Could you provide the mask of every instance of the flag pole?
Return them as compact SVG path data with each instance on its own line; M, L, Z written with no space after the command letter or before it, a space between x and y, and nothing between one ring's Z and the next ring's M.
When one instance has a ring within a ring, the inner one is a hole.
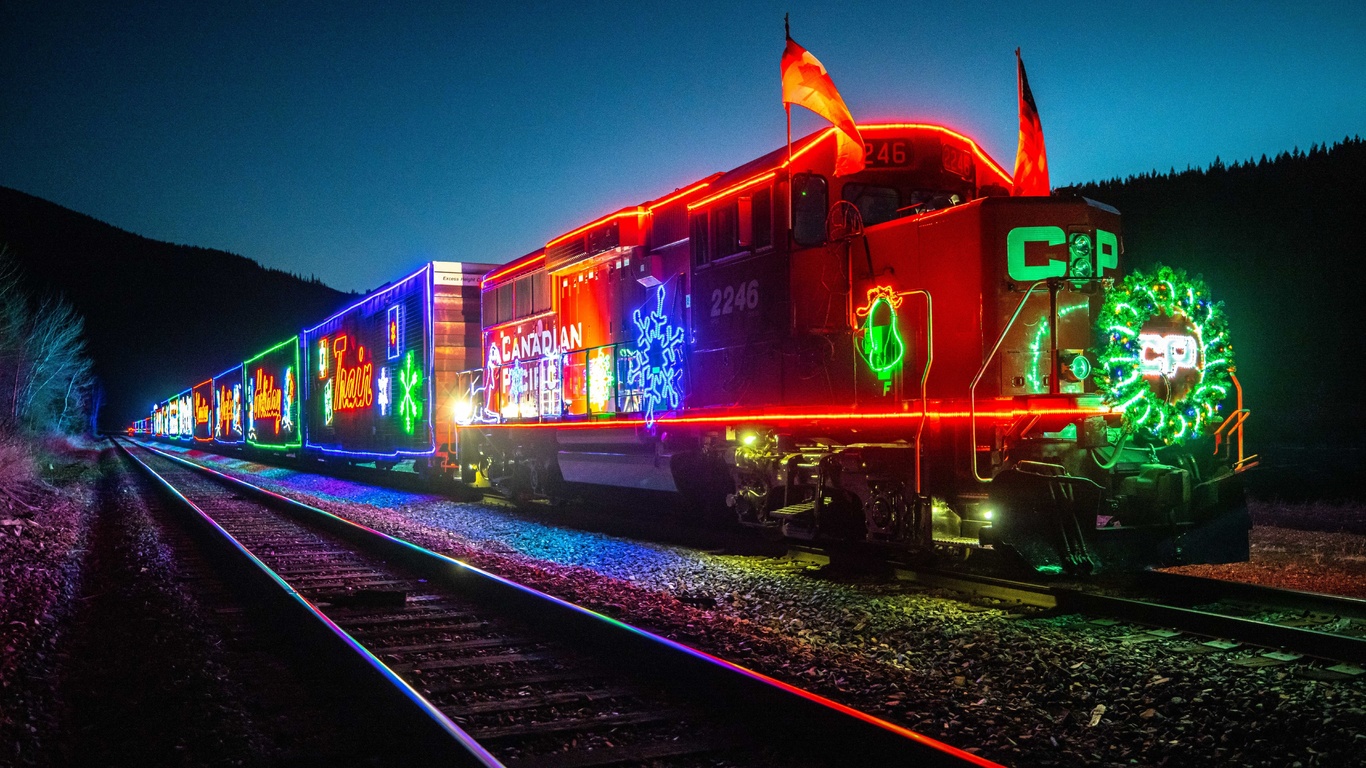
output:
M791 103L785 101L784 106L786 114L787 147L788 153L788 160L787 162L789 174L792 157L791 124ZM790 33L789 14L785 13L784 17L785 37L787 41L791 40Z

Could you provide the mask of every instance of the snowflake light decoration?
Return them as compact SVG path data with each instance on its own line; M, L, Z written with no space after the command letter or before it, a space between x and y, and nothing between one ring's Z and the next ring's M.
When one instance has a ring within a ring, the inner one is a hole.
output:
M405 354L403 367L400 371L398 379L402 395L399 405L398 414L402 418L405 432L409 434L413 433L415 424L422 416L422 394L420 389L423 381L422 371L420 367L414 365L414 353L410 350Z
M681 399L684 329L672 323L664 313L665 285L657 287L654 311L644 315L639 308L634 311L632 319L637 329L637 349L629 353L627 380L630 385L640 388L644 402L646 425L652 428L660 411L678 409Z

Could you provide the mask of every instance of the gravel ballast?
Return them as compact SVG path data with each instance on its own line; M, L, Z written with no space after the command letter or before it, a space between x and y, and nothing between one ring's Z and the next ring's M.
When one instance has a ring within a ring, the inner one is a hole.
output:
M335 702L284 653L279 635L264 629L160 501L148 485L111 449L84 457L78 480L44 507L62 513L63 528L44 514L50 540L44 550L60 568L28 573L60 573L60 579L6 580L0 598L7 617L35 610L35 601L12 598L51 591L40 642L6 646L6 679L0 706L0 766L133 766L384 765L384 756L355 734L354 724L339 716Z
M825 579L806 564L785 558L721 555L675 546L652 544L557 526L531 513L364 485L191 451L191 457L354 520L646 628L1011 765L1349 765L1366 749L1366 681L1323 673L1317 666L1261 658L1262 649L1213 650L1191 637L1160 638L1137 626L1091 622L1080 616L1031 615L1000 606L974 605L896 581Z

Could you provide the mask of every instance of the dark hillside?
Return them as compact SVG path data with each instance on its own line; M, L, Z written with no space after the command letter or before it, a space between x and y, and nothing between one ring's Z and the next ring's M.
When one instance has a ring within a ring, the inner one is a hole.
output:
M290 336L344 305L353 296L278 270L265 269L251 259L218 250L179 245L147 239L17 190L0 186L0 238L36 288L60 290L86 318L86 332L96 372L104 386L107 402L101 414L101 427L114 430L147 415L151 404L221 371L248 356Z
M1255 414L1247 427L1259 450L1271 445L1293 445L1325 459L1307 459L1301 464L1312 473L1351 454L1353 465L1361 463L1366 427L1362 384L1366 376L1366 141L1354 136L1336 144L1226 165L1218 159L1208 168L1154 173L1078 186L1071 191L1111 204L1123 213L1126 269L1162 262L1204 275L1214 293L1226 303L1242 381Z

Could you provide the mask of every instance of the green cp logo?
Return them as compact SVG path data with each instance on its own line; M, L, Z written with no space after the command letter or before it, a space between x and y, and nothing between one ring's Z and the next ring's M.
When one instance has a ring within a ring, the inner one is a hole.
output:
M1091 277L1092 242L1086 233L1074 233L1070 241L1066 232L1058 226L1015 227L1007 234L1007 263L1009 279L1021 282L1030 282L1055 277ZM1103 276L1105 269L1118 269L1118 240L1114 233L1097 228L1094 242L1095 276ZM1027 257L1031 244L1044 251L1045 260L1041 263L1029 264ZM1065 243L1068 247L1059 250Z

